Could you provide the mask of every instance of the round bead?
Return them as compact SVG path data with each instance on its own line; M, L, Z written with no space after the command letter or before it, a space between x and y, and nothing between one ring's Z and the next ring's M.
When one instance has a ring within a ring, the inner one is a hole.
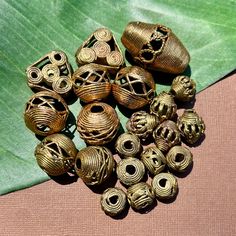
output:
M154 203L155 199L155 195L154 191L150 185L146 183L142 182L140 182L128 188L127 193L127 195L128 201L132 208L136 210L141 210L146 208Z
M87 143L91 145L102 145L111 142L116 135L119 127L119 120L116 111L109 105L104 103L98 102L86 105L80 112L78 116L77 123L77 129L80 134L81 138Z
M35 155L37 162L41 169L47 173L48 175L55 176L61 175L67 172L73 167L75 158L77 153L77 150L74 144L71 139L66 136L62 134L53 134L43 139L43 141L39 144L38 144L35 150Z
M101 28L97 29L94 33L94 37L97 39L95 40L107 42L111 40L112 38L112 33L109 29L105 28Z
M187 168L191 165L193 161L192 154L188 148L181 146L173 146L169 151L166 156L167 162L168 167L175 171L179 172L183 172L187 170Z
M134 157L139 153L140 153L142 147L141 146L139 138L134 134L128 133L122 133L118 138L115 145L116 150L120 156L125 157Z
M120 181L124 184L128 186L134 185L142 180L145 173L145 168L143 163L139 160L135 158L129 157L131 158L124 159L122 160L118 163L116 171L117 171L117 176Z
M42 91L33 95L26 104L24 115L25 123L28 128L36 134L40 135L45 136L61 131L65 127L67 118L69 114L68 107L63 98L54 92L48 91Z
M61 76L60 78L54 81L53 80L52 86L53 90L60 95L65 97L69 95L72 89L73 83L72 85L72 80L67 76Z
M102 183L110 177L113 171L115 166L115 162L113 157L112 154L108 148L97 146L89 146L79 151L76 157L75 164L75 170L79 177L83 180L85 184L90 185L98 185Z
M156 147L154 146L152 146L147 148L142 152L141 157L141 159L145 166L152 175L155 175L159 173L165 169L166 163L166 159L162 152Z
M122 189L116 188L109 188L105 190L101 196L101 207L104 212L108 215L112 216L116 216L123 212L125 210L127 203L127 198L125 193Z
M154 190L156 197L160 199L168 199L172 198L176 196L178 191L178 187L177 180L172 174L168 173L160 173L154 177L151 184Z

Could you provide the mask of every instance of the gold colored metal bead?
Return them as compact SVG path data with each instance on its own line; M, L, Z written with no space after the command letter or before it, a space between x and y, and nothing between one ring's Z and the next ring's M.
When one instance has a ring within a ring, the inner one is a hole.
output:
M97 146L90 146L85 148L84 148L78 152L75 162L75 170L79 177L83 180L85 184L90 185L98 185L102 183L110 177L113 171L115 166L115 162L113 157L112 154L108 148Z
M69 110L67 105L61 96L52 91L41 91L31 96L29 100L26 104L24 115L25 123L28 128L36 134L40 135L45 136L61 131L65 127L67 118L69 114Z
M78 116L77 123L77 129L80 134L81 138L88 144L93 145L103 145L112 141L116 135L120 124L119 119L116 112L110 105L104 103L98 102L86 105L80 112Z
M142 152L141 156L141 160L144 164L145 166L152 175L155 175L159 173L165 169L166 163L166 159L164 155L157 147L153 146L147 148Z
M183 102L192 100L196 93L196 83L191 79L187 76L181 75L182 76L177 76L173 81L172 83L170 92L174 95L174 97L180 101L184 101Z
M133 185L139 182L143 179L145 173L145 169L144 165L141 161L136 158L135 158L129 157L131 158L123 159L118 163L116 171L117 171L117 176L120 181L124 184L128 186L129 186Z
M168 167L175 171L179 172L183 172L187 170L188 167L192 164L193 160L192 154L188 148L181 146L173 146L169 151L166 156L167 162Z
M71 93L73 84L71 78L70 78L67 76L61 76L60 78L54 81L53 80L52 86L53 90L58 94L65 97L69 95Z
M139 154L142 148L139 138L135 134L129 133L122 133L118 138L115 145L116 150L120 156L125 157L134 157L138 154Z
M148 114L147 112L143 111L139 111L134 113L133 113L126 125L127 130L135 134L143 141L144 141L149 138L149 137L153 132L153 131L157 126L159 123L157 116Z
M153 135L155 143L158 149L159 149L163 152L167 152L170 148L180 143L180 133L177 126L173 121L167 120L160 124L154 131Z
M183 136L187 143L192 144L196 143L203 134L204 134L205 130L205 125L203 119L198 115L194 109L186 109L182 115L178 118L177 123L178 127L181 132L182 137Z
M109 188L105 190L101 196L101 207L104 212L108 215L112 216L116 216L123 212L125 210L127 203L127 198L125 193L122 189L116 188Z
M145 70L139 67L135 66L130 66L121 69L117 74L115 80L113 85L112 83L112 90L114 97L118 103L130 109L138 109L143 107L149 103L154 96L155 92L155 83L151 74Z
M176 195L178 191L178 185L177 180L172 174L168 173L158 173L153 179L151 184L154 190L156 197L160 199L167 199L174 198Z
M155 195L154 191L150 185L144 182L140 182L128 188L127 193L127 195L128 201L132 208L136 210L140 210L144 209L149 206L150 206L154 203L155 199Z
M150 105L150 113L156 115L159 119L161 123L164 120L172 119L176 113L177 109L177 106L174 100L174 97L169 93L163 91L153 99Z
M123 44L136 62L141 65L145 68L155 70L176 74L182 73L186 68L189 63L190 59L189 53L180 41L171 30L165 26L158 24L151 24L140 22L130 22L123 33L121 40Z
M73 82L73 86L75 94L84 102L88 103L91 102L104 99L108 97L111 91L111 87L110 78L106 67L99 65L91 63L92 64L87 64L78 68L74 73L72 77Z
M62 134L53 134L43 139L43 141L39 144L38 144L35 150L35 156L38 164L43 171L52 176L56 176L61 175L67 172L74 166L74 162L77 152L77 150L74 144L71 139L70 139L66 136Z

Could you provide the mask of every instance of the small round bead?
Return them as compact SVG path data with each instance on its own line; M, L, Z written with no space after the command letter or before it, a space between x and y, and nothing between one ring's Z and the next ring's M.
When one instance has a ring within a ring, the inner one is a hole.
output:
M141 159L145 166L152 175L155 175L159 173L165 169L166 163L166 159L162 152L156 147L154 146L150 147L149 147L144 150L141 155Z
M146 208L147 207L152 205L155 200L155 195L154 191L150 185L144 182L140 182L128 188L127 193L127 195L128 201L132 208L136 210L141 210Z
M104 212L108 215L112 216L116 216L123 212L125 210L127 203L127 198L125 193L122 189L116 188L109 188L105 190L101 196L101 207Z
M169 199L175 197L177 193L178 189L177 179L171 174L169 173L160 173L154 177L151 184L154 190L156 197L160 199Z
M139 160L135 158L129 157L131 158L124 159L122 160L118 163L116 171L117 171L117 176L120 181L124 184L128 186L134 185L142 180L145 173L145 168L143 163Z
M68 96L71 92L73 84L71 79L67 76L62 76L57 79L58 80L53 81L52 86L53 90L60 95L64 97Z
M139 153L140 153L142 147L141 146L139 138L135 134L129 133L122 133L118 138L115 145L116 150L120 156L125 157L134 157Z

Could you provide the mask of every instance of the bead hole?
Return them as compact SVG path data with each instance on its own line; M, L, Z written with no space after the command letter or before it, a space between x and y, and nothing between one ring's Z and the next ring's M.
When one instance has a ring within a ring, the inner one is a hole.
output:
M177 155L175 157L175 162L182 162L184 159L184 155L181 153L177 153Z
M47 71L48 76L50 77L54 76L54 70L51 69Z
M35 79L36 77L37 79L38 75L36 72L32 72L31 75L31 77Z
M153 162L155 165L159 163L157 158L152 158Z
M113 196L109 198L110 203L114 205L115 204L116 204L118 200L118 196L116 195Z
M37 125L37 129L43 132L49 132L50 131L50 127L49 127L45 125Z
M153 53L148 51L144 51L141 56L147 61L151 61L154 57Z
M127 141L125 141L124 144L125 149L128 149L129 150L133 148L133 143L129 140Z
M157 51L161 49L162 45L162 40L158 39L150 41L150 45L151 45L154 51Z
M127 165L126 168L126 172L131 175L132 175L136 172L136 168L132 165Z
M65 88L67 86L67 82L63 80L62 82L61 80L60 87L61 88Z
M167 181L168 180L164 178L159 181L159 185L163 188L165 188Z
M91 112L94 113L99 113L104 111L103 107L98 105L93 106L91 108Z
M59 61L60 59L61 61L61 55L60 54L56 54L55 53L54 58Z
M81 160L78 158L76 161L76 165L77 169L81 169Z

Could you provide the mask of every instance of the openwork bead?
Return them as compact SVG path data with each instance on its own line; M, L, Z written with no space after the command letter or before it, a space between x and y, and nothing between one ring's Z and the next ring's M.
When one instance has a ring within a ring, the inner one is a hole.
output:
M170 148L180 143L180 133L177 126L173 121L167 120L160 124L154 131L153 135L155 143L158 149L159 149L163 152L167 152Z
M72 74L72 69L68 61L67 57L65 53L61 51L52 51L41 58L27 68L26 71L28 82L28 86L34 90L38 91L47 90L52 90L64 97L70 93L72 89L72 82L71 78Z
M122 133L118 138L115 145L116 150L120 156L125 157L134 157L139 153L140 153L142 147L141 146L139 138L135 134L129 133Z
M160 199L168 199L173 198L177 195L178 189L178 185L177 180L172 174L168 173L158 173L153 179L151 184L154 190L156 197Z
M120 181L124 184L128 186L134 185L142 180L145 173L145 168L143 163L139 160L135 158L129 157L131 158L123 159L118 163L116 171L117 171L117 176Z
M152 175L155 175L159 173L165 169L166 163L166 159L162 152L156 147L154 146L152 146L147 148L142 152L141 157L141 159L145 166Z
M102 145L108 143L113 140L117 133L119 126L119 119L116 112L110 105L104 103L98 102L86 105L80 112L78 116L77 123L77 129L80 134L81 138L87 143L91 145Z
M127 195L128 201L132 208L136 210L141 210L146 208L154 203L155 199L155 194L151 186L148 184L144 182L140 182L128 188L127 193Z
M52 176L56 176L61 175L67 172L74 166L74 162L77 152L77 150L74 144L71 139L66 136L62 134L53 134L43 139L43 141L39 144L38 144L35 150L35 156L38 164L43 171Z
M169 93L163 91L153 99L150 105L150 112L158 117L161 122L164 120L172 119L176 113L177 109L177 106L172 95Z
M122 189L116 188L109 188L105 190L101 196L101 207L104 212L108 215L112 216L116 216L123 212L125 210L127 203L127 198L125 193Z
M113 171L115 166L115 162L111 152L110 151L110 150L104 147L96 146L89 146L79 151L76 158L75 163L75 170L79 177L83 180L85 184L90 185L98 185L102 183L110 177Z
M151 24L140 22L130 22L123 33L121 40L123 44L136 62L144 67L144 68L177 74L182 73L186 68L189 63L190 59L189 53L180 41L171 30L165 26L158 24Z
M26 104L24 115L25 123L28 128L36 134L40 135L45 136L61 131L65 127L67 118L69 113L68 107L64 100L59 95L54 92L50 91L42 91L33 95Z
M188 101L192 100L196 93L196 83L191 79L187 76L181 75L182 76L177 76L172 82L171 88L170 92L174 95L174 97L180 101Z
M159 123L157 116L148 114L147 112L143 111L140 111L133 113L126 125L127 130L135 134L143 141L147 140Z
M186 109L182 115L182 116L179 117L177 123L178 126L182 136L183 136L187 143L192 144L196 143L203 134L204 134L205 130L205 125L203 119L198 115L194 109Z
M166 156L167 162L168 167L177 172L182 172L186 171L188 167L192 164L193 160L192 154L188 148L181 146L173 146L169 151Z
M143 107L149 103L154 96L155 92L155 83L151 74L143 69L139 67L135 66L130 66L121 69L117 74L115 80L113 85L112 83L112 90L114 97L118 103L130 109L138 109Z
M107 98L111 91L111 85L109 75L106 68L103 66L91 63L80 67L75 71L72 77L73 82L73 86L75 94L84 102L88 103L93 101L100 100Z

